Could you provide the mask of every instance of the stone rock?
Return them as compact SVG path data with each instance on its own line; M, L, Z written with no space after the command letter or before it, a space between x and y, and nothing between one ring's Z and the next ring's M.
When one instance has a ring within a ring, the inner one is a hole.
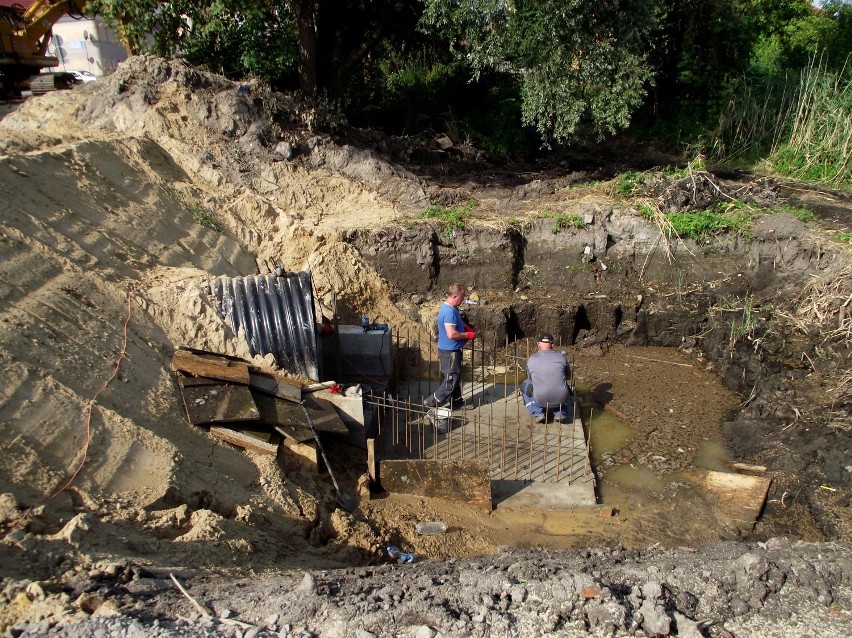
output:
M0 496L0 524L4 524L17 519L20 517L19 507L16 499L14 495L10 493L5 493Z
M314 576L310 573L306 572L302 580L297 589L300 591L315 593L316 589L316 580Z
M641 625L643 630L650 635L657 636L665 636L669 635L671 628L671 620L661 605L654 604L651 600L647 599L643 601L639 611L642 614L643 620Z
M690 619L676 611L673 612L677 635L682 638L703 638L703 635L698 627L698 623Z
M425 625L421 625L418 629L415 638L434 638L437 634L436 630L430 627Z

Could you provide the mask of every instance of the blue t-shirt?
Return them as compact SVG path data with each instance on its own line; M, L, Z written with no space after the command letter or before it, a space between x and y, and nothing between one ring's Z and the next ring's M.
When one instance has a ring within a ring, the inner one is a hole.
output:
M453 340L448 337L446 331L445 324L455 324L457 332L465 332L466 328L460 312L457 308L450 305L444 301L439 311L437 319L438 343L438 348L442 350L460 350L464 348L467 340Z

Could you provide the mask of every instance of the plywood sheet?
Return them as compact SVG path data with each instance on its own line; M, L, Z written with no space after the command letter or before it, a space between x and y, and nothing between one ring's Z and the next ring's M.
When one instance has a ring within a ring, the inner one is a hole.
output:
M254 421L260 419L260 414L247 386L224 383L198 385L195 380L180 377L178 381L189 421L194 425L202 424L241 421Z
M249 385L253 388L270 395L296 403L300 402L302 395L302 388L292 381L277 375L261 372L249 371Z
M488 461L458 460L384 460L379 463L381 486L386 492L425 496L466 503L484 512L491 512L492 507L491 484Z
M275 427L283 434L297 441L302 442L313 439L313 436L300 404L271 396L252 388L251 392L259 411L261 420ZM349 431L331 404L327 401L313 397L305 397L304 402L316 429L320 431L343 435L348 435Z

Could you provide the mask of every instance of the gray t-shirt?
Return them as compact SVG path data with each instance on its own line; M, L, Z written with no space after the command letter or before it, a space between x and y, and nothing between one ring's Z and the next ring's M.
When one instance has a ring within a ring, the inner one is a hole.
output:
M570 376L570 368L565 352L551 350L540 350L529 357L527 364L527 370L533 385L533 393L535 401L543 406L547 404L552 406L566 402L569 395L567 381Z

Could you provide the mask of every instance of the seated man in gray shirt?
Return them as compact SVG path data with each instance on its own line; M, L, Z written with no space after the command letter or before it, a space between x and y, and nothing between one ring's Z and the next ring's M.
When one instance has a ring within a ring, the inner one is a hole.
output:
M522 384L521 392L528 413L534 417L536 423L542 423L546 420L548 412L553 412L555 421L567 421L572 418L573 398L568 382L571 374L570 367L565 353L552 350L554 339L552 334L544 333L537 340L538 351L530 356L527 363L528 378Z

